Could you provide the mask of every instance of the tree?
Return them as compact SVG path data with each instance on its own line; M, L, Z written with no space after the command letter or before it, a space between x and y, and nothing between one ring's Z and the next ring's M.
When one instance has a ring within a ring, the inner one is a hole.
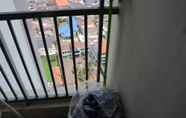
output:
M77 74L77 79L81 81L84 81L86 77L86 72L85 68L80 65L78 65L76 66Z
M82 82L86 80L86 69L84 65L85 64L78 64L77 66L76 64L77 78L78 80ZM95 66L93 63L89 62L88 65L88 78L90 78L91 73L93 70ZM73 71L72 71L73 73L75 72Z

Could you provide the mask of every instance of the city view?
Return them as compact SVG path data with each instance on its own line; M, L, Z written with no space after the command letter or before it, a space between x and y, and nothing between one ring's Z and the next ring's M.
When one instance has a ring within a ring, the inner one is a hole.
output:
M64 89L64 79L60 69L60 56L59 58L57 43L55 31L54 22L52 18L41 18L44 31L46 41L50 60L52 68L52 73L51 73L48 62L47 63L47 58L39 25L38 19L31 19L27 22L30 27L30 31L33 44L34 44L35 50L38 55L38 60L41 62L40 65L43 72L44 73L45 83L47 83L48 91L54 91L50 88L53 88L52 76L53 75L57 89L60 89L61 93L65 94ZM70 30L69 23L69 17L57 17L57 23L61 49L64 66L63 70L64 69L69 90L69 93L73 93L75 85L73 62L72 49ZM78 83L79 85L79 89L84 89L84 84L86 76L85 65L85 43L84 16L72 16L72 21L74 40L76 66ZM88 18L88 65L89 72L88 73L88 79L91 81L96 81L97 75L98 38L99 19L98 15L89 15ZM28 10L32 11L47 10L71 8L80 8L85 6L88 7L99 7L99 0L28 0ZM103 31L102 47L101 58L101 81L103 81L103 77L102 75L104 71L105 57L106 53L107 33L107 28L108 22L107 24L108 16L106 15L104 16ZM105 1L105 5L109 4Z

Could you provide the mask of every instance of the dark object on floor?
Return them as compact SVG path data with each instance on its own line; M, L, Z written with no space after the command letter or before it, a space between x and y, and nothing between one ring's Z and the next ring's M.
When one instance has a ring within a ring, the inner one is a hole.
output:
M69 114L69 117L72 118L123 118L122 106L120 98L118 93L111 90L108 90L107 89L103 90L93 91L83 95L80 95L78 94L72 98Z

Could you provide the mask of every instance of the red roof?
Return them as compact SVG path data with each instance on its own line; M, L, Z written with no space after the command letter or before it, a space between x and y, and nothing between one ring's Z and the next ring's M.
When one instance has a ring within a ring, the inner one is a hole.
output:
M75 44L75 48L77 48L81 49L85 48L85 43L83 42L75 41L74 44Z
M52 69L55 81L58 85L63 85L64 84L62 79L61 76L60 68L58 67L53 67Z
M69 4L69 0L54 0L56 1L56 5L60 7L68 6Z
M61 42L61 48L63 51L70 50L71 50L71 42ZM84 42L74 41L74 44L75 48L79 48L80 49L84 48L84 44L85 46Z
M102 41L102 54L106 54L107 41L104 39Z
M96 26L94 22L90 22L89 24L88 22L88 28L95 28L96 30Z
M62 42L61 40L61 47L62 51L67 51L71 50L71 42Z

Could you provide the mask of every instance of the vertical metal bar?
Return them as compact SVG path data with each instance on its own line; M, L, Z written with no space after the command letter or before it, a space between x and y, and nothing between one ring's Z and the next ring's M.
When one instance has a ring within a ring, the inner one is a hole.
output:
M88 27L87 20L87 15L85 15L84 18L84 27L85 33L84 31L85 35L85 64L86 76L86 80L88 80L88 75L89 77L88 72L89 74L88 63L88 38L87 25Z
M57 45L58 49L58 51L59 55L61 68L61 72L63 76L65 86L66 96L68 96L68 91L66 78L64 65L63 60L61 46L59 36L59 34L57 22L57 18L55 15L53 19L54 21L55 30L57 42L58 47Z
M102 39L103 25L103 15L102 13L99 17L99 30L98 45L98 57L97 72L97 82L100 82L100 76L101 62L102 47ZM100 9L103 9L104 7L104 0L100 0Z
M8 101L8 98L5 93L1 86L0 87L0 91L3 96L5 99L5 101Z
M7 23L9 28L12 35L13 40L17 49L21 60L24 67L26 73L28 77L29 83L30 81L31 86L36 98L38 98L38 94L37 93L34 85L32 81L32 79L29 72L24 59L23 55L21 51L21 49L17 41L17 39L13 28L12 24L10 20L7 20Z
M16 101L18 100L18 97L11 84L10 81L9 81L7 76L6 75L4 70L0 64L0 71L6 82L11 91L14 96Z
M77 74L76 65L75 52L74 41L73 28L72 16L69 16L70 32L71 40L72 50L73 64L74 69L75 83L76 90L78 91L78 85Z
M41 72L38 61L37 60L36 53L35 55L34 47L32 43L30 34L28 28L26 21L26 19L23 19L23 23L27 37L31 50L33 57L33 58L35 62L36 66L40 79L41 83L45 93L45 94L48 99L48 93L46 87L44 83L44 79L41 73Z
M8 64L9 65L15 79L20 89L22 94L23 94L24 99L27 101L28 99L24 90L24 89L19 80L21 78L17 75L19 74L16 72L15 66L14 68L13 64L10 59L5 47L3 44L2 40L0 40L0 47L3 53Z
M42 22L41 18L38 18L39 22L40 30L41 30L41 34L44 46L47 58L47 61L48 63L51 76L54 88L55 95L57 98L58 95L56 85L54 78L53 71L52 70L52 66L50 60L48 49L46 40L45 36Z
M110 0L109 5L109 9L108 20L108 24L107 39L106 54L106 61L105 66L104 81L104 86L106 86L107 74L108 63L109 51L110 37L111 33L110 35L111 31L111 27L112 15L112 8L113 0Z

